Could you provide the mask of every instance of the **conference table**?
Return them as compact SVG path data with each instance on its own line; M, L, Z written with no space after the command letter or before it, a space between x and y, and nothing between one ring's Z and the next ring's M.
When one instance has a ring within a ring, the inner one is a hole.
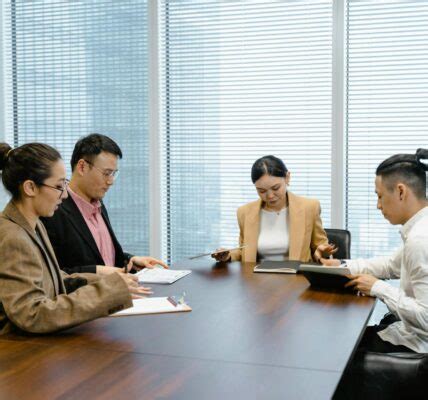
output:
M254 263L216 263L209 257L193 260L184 260L174 265L175 269L189 269L193 272L171 285L151 285L155 296L180 295L185 291L187 303L192 307L192 312L102 318L62 332L48 335L6 335L0 337L0 399L233 399L328 399L332 397L343 372L360 339L375 304L374 298L357 296L353 294L312 289L302 274L253 273Z

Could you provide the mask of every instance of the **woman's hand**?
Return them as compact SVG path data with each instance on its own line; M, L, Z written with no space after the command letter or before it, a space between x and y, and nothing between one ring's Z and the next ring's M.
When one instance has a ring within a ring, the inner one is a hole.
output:
M333 255L334 254L338 251L338 248L333 244L329 243L327 244L322 244L318 246L314 253L314 257L315 261L320 262L321 262L321 259L326 258Z
M211 257L215 259L219 262L226 262L230 260L231 256L230 251L220 251L224 249L220 248L218 250L217 248L215 254L212 254Z
M126 273L120 272L119 273L119 274L123 280L124 280L128 287L128 289L133 299L143 298L145 296L153 294L153 293L150 287L147 287L139 286L138 279L138 277L134 275Z

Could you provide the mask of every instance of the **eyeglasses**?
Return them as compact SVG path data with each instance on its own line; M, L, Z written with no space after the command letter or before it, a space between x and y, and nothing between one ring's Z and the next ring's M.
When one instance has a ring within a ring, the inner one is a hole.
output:
M66 179L64 182L63 186L61 187L54 186L43 183L40 184L40 186L44 186L50 188L60 191L59 199L61 199L64 192L67 188L69 184L69 180Z
M91 162L85 159L84 160L84 161L100 172L103 176L105 180L111 179L115 180L117 177L119 173L119 170L104 170L97 167Z

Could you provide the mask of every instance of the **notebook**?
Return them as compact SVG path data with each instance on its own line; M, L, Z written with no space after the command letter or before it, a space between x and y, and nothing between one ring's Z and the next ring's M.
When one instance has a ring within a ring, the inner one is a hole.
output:
M285 260L283 261L263 261L255 266L253 271L256 272L281 273L295 273L298 271L302 261L290 260ZM313 263L317 266L318 264Z
M171 284L185 276L191 273L191 270L172 270L159 267L155 268L145 268L136 273L136 277L137 276L140 283L150 283L167 284Z
M186 304L182 304L175 302L173 298L169 297L153 297L155 298L133 299L133 307L120 311L110 315L112 317L127 316L149 314L164 313L179 312L183 312L192 311L191 307Z
M347 267L346 269L346 264L342 264L342 266L335 267L317 266L305 264L302 264L299 269L299 270L305 277L313 287L324 289L338 289L346 291L353 291L353 288L345 288L344 286L350 279L345 275L350 275L351 271Z

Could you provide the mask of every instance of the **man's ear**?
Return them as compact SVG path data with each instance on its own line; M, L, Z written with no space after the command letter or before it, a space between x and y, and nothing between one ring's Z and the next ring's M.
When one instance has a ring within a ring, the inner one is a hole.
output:
M404 200L407 196L408 192L408 188L405 184L401 183L398 183L397 186L396 186L400 201Z
M23 182L22 187L22 192L28 197L35 197L35 196L37 192L37 187L33 180L27 180Z
M78 174L78 175L82 176L84 173L86 167L86 163L84 159L79 159L73 171L73 173L77 172Z

